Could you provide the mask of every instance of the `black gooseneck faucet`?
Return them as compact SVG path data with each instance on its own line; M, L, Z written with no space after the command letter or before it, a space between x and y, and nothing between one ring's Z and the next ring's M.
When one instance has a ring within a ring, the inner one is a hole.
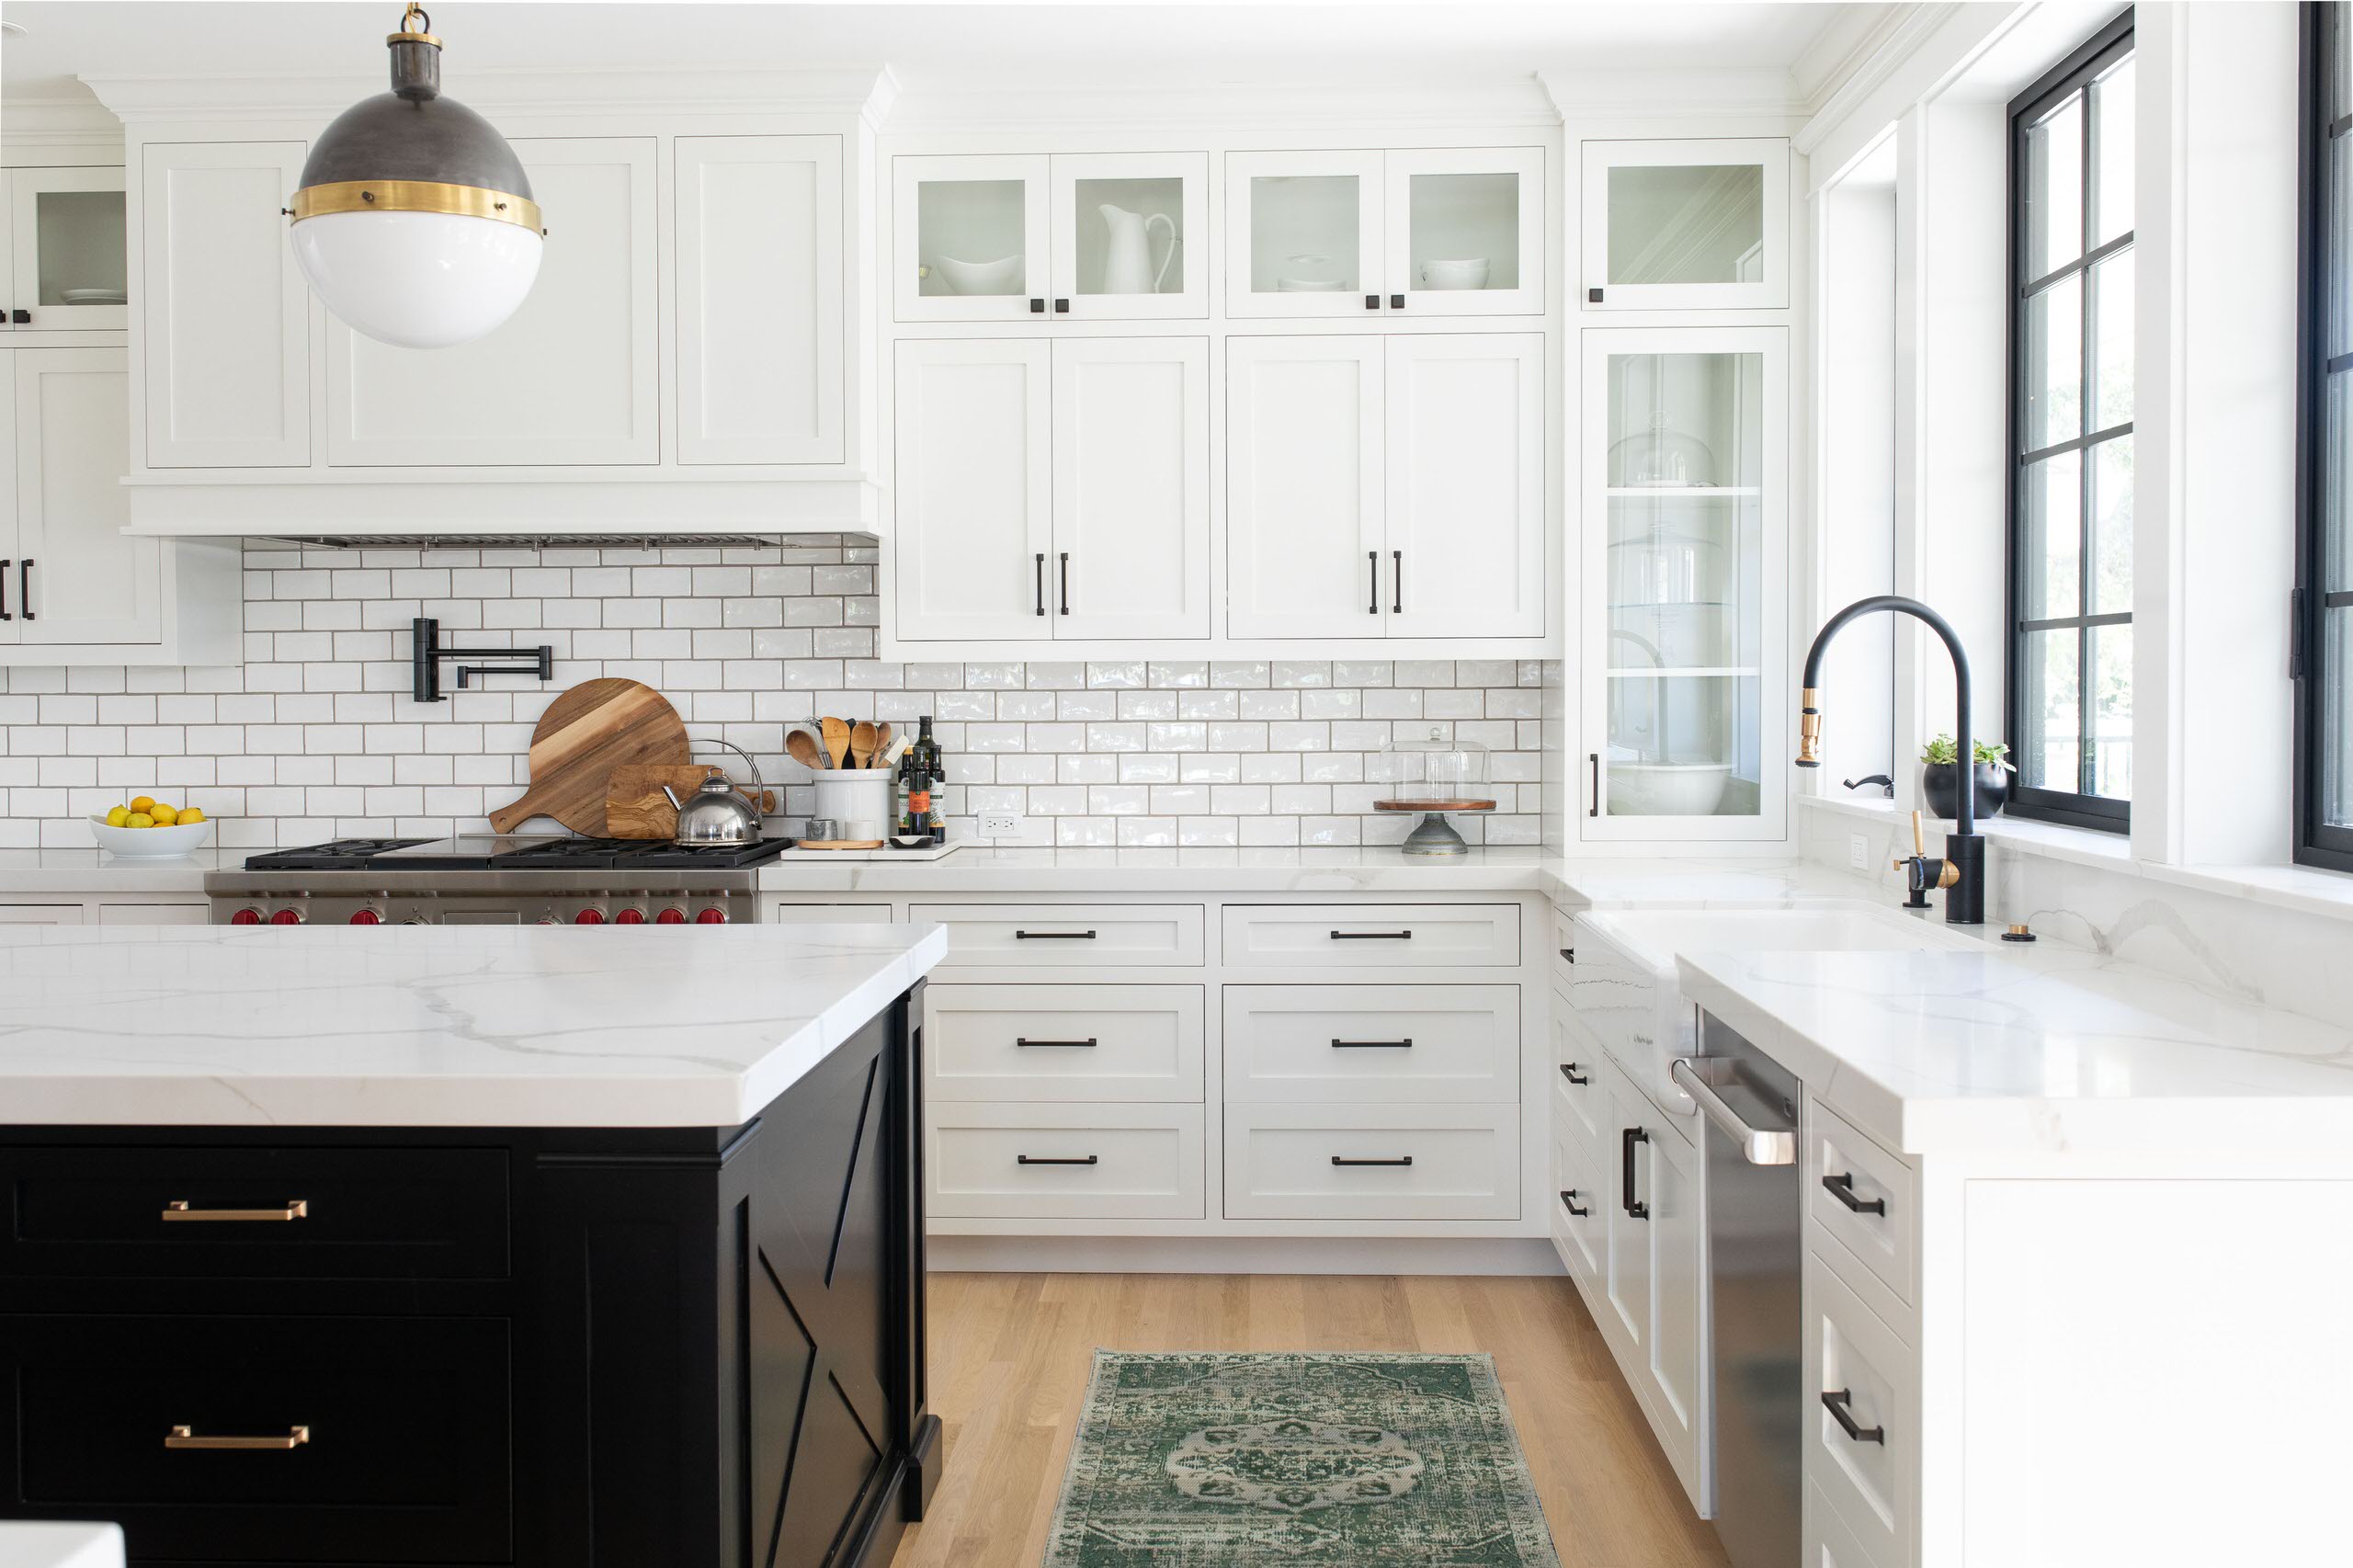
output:
M1926 907L1926 891L1933 885L1945 892L1945 918L1949 924L1976 925L1984 922L1984 840L1976 831L1974 820L1973 756L1970 728L1972 685L1969 662L1958 634L1942 616L1920 601L1901 596L1882 595L1860 599L1832 615L1814 639L1805 660L1801 706L1801 745L1796 766L1817 768L1821 723L1819 683L1821 663L1829 642L1847 623L1864 615L1884 610L1913 615L1938 633L1946 646L1954 666L1959 756L1956 830L1948 835L1942 859L1927 858L1921 838L1919 813L1914 812L1915 856L1895 861L1896 869L1908 870L1909 907Z

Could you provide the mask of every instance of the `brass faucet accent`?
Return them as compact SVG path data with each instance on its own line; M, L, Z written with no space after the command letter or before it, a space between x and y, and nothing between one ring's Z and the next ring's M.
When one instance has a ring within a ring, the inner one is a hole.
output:
M1802 767L1819 767L1818 748L1821 737L1822 717L1819 706L1819 692L1814 687L1809 686L1802 689L1801 702L1801 741L1797 765Z
M1953 888L1960 881L1961 869L1953 861L1940 858L1931 858L1926 856L1921 811L1915 810L1910 814L1915 852L1912 858L1897 858L1893 863L1893 869L1908 871L1908 892L1904 907L1924 909L1927 907L1926 893L1930 886L1942 890Z

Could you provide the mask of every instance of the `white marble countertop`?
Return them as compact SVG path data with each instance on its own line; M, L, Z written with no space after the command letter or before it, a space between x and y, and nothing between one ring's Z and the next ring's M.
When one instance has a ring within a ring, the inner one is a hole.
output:
M1914 1155L1950 1151L2342 1147L2353 1131L2353 1028L2219 996L2167 974L2080 949L2041 943L2032 948L1829 953L1684 952L1677 962L1682 993L1791 1069L1813 1093L1887 1146Z
M733 1127L760 1110L942 959L947 937L939 926L750 926L620 928L433 926L232 929L227 927L0 926L0 1123L63 1125Z
M148 893L186 894L192 901L202 894L202 878L212 869L239 869L247 857L263 851L243 848L222 849L214 844L177 858L142 860L119 858L94 848L0 849L0 898L27 894L97 897Z
M1462 858L1407 858L1394 846L1215 848L1107 848L987 847L970 844L936 861L864 860L828 864L805 857L763 866L758 883L764 892L841 892L921 893L1073 892L1552 892L1563 863L1555 853L1536 847L1475 848Z

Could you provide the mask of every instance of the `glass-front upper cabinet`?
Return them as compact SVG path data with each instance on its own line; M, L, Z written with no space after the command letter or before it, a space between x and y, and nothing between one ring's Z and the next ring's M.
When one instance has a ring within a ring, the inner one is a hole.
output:
M1583 591L1586 606L1582 832L1587 840L1739 840L1785 837L1790 692L1785 676L1787 330L1758 327L1597 330L1583 334Z
M1540 314L1544 309L1542 148L1470 149L1419 151L1234 153L1225 157L1226 313L1231 316L1366 316L1370 314Z
M8 244L7 298L0 301L11 331L108 330L128 327L125 177L121 167L45 167L7 170Z
M1207 155L1199 153L903 156L894 159L895 313L901 321L993 321L1199 317L1208 313L1206 267L1194 252L1205 232Z
M1657 310L1704 308L1783 309L1789 307L1789 148L1782 139L1591 142L1583 144L1582 299L1586 309Z

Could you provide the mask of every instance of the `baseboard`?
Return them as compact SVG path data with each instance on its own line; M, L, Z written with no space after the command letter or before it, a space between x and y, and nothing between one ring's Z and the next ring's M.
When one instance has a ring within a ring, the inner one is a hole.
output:
M1417 1238L933 1236L926 1243L926 1265L934 1272L1281 1274L1332 1275L1555 1276L1565 1273L1559 1256L1547 1237Z

